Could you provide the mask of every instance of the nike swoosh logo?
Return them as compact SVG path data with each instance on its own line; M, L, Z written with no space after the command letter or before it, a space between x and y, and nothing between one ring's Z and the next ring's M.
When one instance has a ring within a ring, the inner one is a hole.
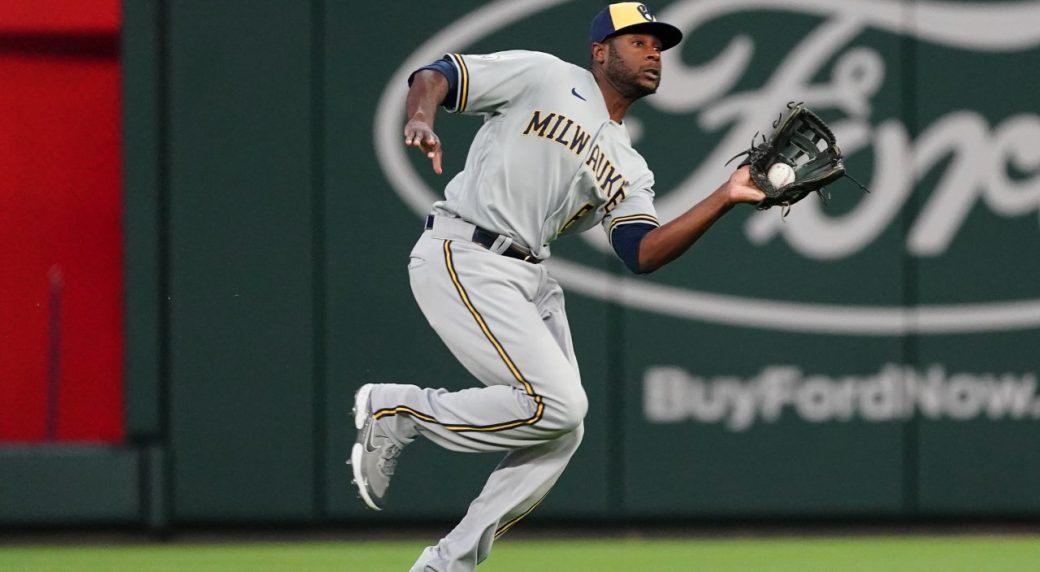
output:
M572 88L571 93L571 94L580 99L584 101L588 101L576 91L576 88Z

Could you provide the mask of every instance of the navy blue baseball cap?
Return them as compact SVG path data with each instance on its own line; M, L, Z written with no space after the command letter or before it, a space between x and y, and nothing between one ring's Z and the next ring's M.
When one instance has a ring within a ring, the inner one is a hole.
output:
M646 33L656 36L662 43L662 49L666 50L678 44L682 39L682 32L676 27L666 23L659 22L646 5L638 2L622 2L608 5L599 12L593 20L590 29L590 40L594 43L601 43L610 37L624 33Z

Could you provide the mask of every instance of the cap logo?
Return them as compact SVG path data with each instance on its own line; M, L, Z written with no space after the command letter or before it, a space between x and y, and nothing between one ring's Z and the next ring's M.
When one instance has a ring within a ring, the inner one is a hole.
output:
M644 4L640 4L636 7L638 11L643 18L648 21L656 21L656 17L651 14L649 8Z

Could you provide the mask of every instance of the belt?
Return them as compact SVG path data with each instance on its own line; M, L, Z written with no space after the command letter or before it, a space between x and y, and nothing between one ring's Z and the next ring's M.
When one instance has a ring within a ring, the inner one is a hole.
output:
M508 238L487 230L473 224L474 228L471 238L472 242L479 244L494 252L497 251L495 246ZM511 245L508 248L500 252L501 255L527 262L534 264L539 264L541 260L519 246ZM427 216L425 224L425 229L432 229L435 217L432 214Z

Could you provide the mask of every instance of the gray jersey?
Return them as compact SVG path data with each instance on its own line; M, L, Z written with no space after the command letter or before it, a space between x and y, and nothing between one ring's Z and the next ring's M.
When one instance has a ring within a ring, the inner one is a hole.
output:
M446 186L445 200L434 204L434 213L457 216L499 234L507 235L541 259L550 256L549 243L559 236L584 231L600 222L609 237L616 226L631 223L658 224L653 204L653 175L642 156L633 148L625 126L611 120L600 91L591 72L545 53L515 50L485 55L447 54L458 72L458 87L452 112L483 115L486 121L475 136L462 171Z

